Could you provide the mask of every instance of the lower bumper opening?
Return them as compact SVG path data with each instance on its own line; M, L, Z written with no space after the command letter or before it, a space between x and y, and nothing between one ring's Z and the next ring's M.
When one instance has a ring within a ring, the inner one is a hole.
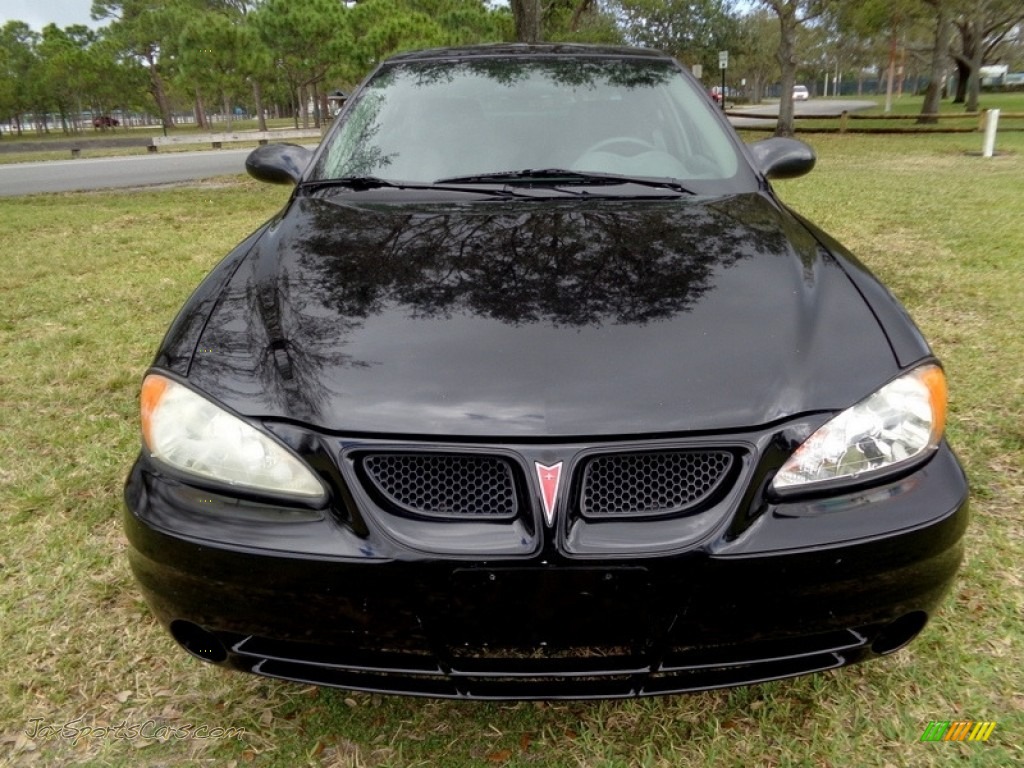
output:
M921 631L927 623L928 617L924 611L913 611L897 619L883 629L873 642L871 647L873 652L880 655L893 653L911 642Z
M175 620L171 624L169 629L175 640L187 651L193 656L203 661L214 663L222 663L228 659L228 650L216 635L191 622L184 620Z
M671 694L758 683L828 670L854 663L874 654L870 637L881 637L886 648L889 641L874 627L738 644L688 648L683 651L636 653L628 649L580 648L574 652L542 656L539 650L507 648L489 655L465 655L335 648L269 640L250 636L230 643L229 664L235 668L275 678L344 689L429 697L503 700L617 698Z

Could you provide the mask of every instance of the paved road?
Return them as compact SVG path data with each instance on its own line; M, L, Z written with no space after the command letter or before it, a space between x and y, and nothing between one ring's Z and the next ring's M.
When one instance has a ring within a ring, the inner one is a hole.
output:
M225 149L203 151L75 160L23 163L0 165L0 196L22 195L47 192L60 192L130 187L191 181L215 176L245 173L244 160L251 149Z
M794 115L811 115L834 116L838 115L843 111L858 111L870 109L877 106L875 101L857 100L811 99L807 101L794 102ZM735 106L730 111L741 112L745 115L764 115L764 118L730 116L729 120L736 127L759 127L774 126L778 113L779 107L778 103L753 106Z

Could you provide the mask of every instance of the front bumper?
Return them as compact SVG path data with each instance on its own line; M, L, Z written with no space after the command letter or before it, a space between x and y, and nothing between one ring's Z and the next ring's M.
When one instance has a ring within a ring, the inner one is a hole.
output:
M755 466L744 467L736 496L720 500L720 523L703 528L692 542L652 555L630 550L627 526L653 525L640 521L614 524L615 536L573 536L569 530L522 529L520 551L500 538L497 551L487 552L479 524L435 522L449 542L441 553L412 547L384 527L354 525L327 510L290 509L222 496L166 476L144 456L135 464L126 487L126 525L132 567L152 611L184 647L200 659L267 676L343 688L428 696L496 699L623 697L708 689L760 682L843 666L898 649L916 635L951 585L962 556L962 538L968 515L966 479L947 445L915 472L870 489L817 500L770 503L748 490L759 483Z

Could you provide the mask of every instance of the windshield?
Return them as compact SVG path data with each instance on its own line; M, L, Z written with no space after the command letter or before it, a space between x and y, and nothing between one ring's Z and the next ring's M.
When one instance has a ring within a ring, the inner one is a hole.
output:
M673 62L656 58L563 56L542 57L485 57L462 60L401 61L377 71L345 113L342 124L330 134L310 181L360 177L420 183L501 174L519 174L523 171L556 169L631 177L673 179L701 192L723 193L755 189L755 177L712 110L716 109L702 90L692 85ZM478 183L501 181L481 178Z

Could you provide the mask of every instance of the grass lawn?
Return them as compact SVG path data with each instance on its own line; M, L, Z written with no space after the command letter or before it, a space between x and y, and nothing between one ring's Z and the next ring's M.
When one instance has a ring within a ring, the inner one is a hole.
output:
M233 177L185 188L0 198L0 622L0 765L420 766L690 767L707 766L1006 766L1024 764L1024 458L1024 134L1007 134L998 145L1006 153L988 161L965 153L980 149L980 136L809 136L820 156L817 170L804 178L777 184L782 197L854 249L904 301L946 364L952 390L949 435L973 479L973 516L963 573L942 610L910 647L888 658L815 676L726 691L627 702L486 704L421 700L322 690L220 671L188 657L156 624L133 586L120 527L121 485L139 444L136 399L141 376L176 309L215 261L282 203L288 191ZM930 720L996 720L997 726L988 743L921 743L920 738Z

